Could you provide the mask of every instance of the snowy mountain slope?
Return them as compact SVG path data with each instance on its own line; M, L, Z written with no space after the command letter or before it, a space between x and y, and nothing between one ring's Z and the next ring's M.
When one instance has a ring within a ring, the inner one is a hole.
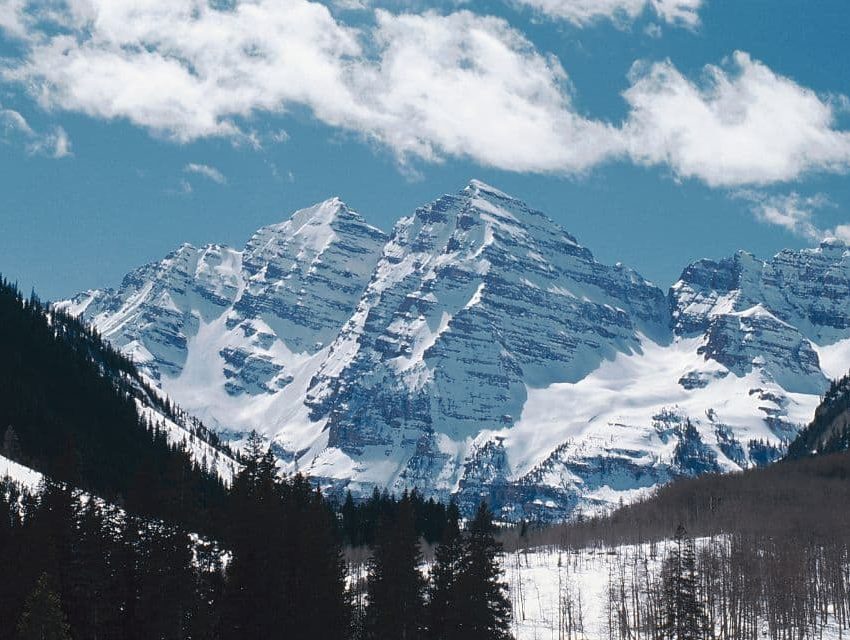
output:
M154 379L177 375L185 362L187 340L197 332L200 323L217 317L234 299L243 286L240 276L241 254L227 247L211 245L198 249L188 244L184 244L159 262L146 265L127 275L118 290L94 290L83 293L58 306L76 315L82 313L95 324L103 336L132 358L134 362Z
M7 478L20 485L30 490L37 490L43 479L43 475L36 471L0 455L0 481Z
M752 368L751 354L757 352L764 360L760 363L785 389L809 393L822 393L827 387L827 378L820 369L819 348L847 339L850 328L850 253L840 240L824 241L818 248L799 251L782 251L769 261L761 261L744 252L719 262L703 260L688 267L670 292L674 328L678 335L707 334L705 354L741 375Z
M399 222L357 310L332 347L333 355L324 362L306 396L314 419L326 420L333 456L323 454L308 468L317 475L340 478L336 465L347 475L352 464L359 468L355 480L404 487L419 485L452 492L465 472L464 459L470 443L483 430L512 425L526 403L528 387L540 387L555 381L580 380L607 358L639 347L639 333L646 332L663 341L668 339L666 301L661 291L628 269L600 265L588 251L546 217L514 199L477 181L457 195L443 197Z
M498 190L475 180L459 193L442 197L398 222L389 239L335 198L295 213L289 221L260 229L240 252L214 245L199 250L185 246L164 260L131 273L119 289L84 293L64 305L92 320L118 346L135 357L166 392L195 415L236 440L253 427L268 435L286 468L305 470L337 490L371 491L372 486L416 487L438 496L456 493L467 508L486 495L505 517L562 518L578 510L602 510L678 476L740 468L773 461L811 416L820 396L850 354L850 250L835 240L804 251L785 251L765 262L743 252L723 261L702 260L689 265L667 294L626 267L600 265L588 250L546 216Z
M335 198L295 213L289 220L259 229L241 251L213 244L197 249L186 244L159 262L144 266L128 275L118 289L88 291L61 305L69 311L84 314L117 346L130 356L181 406L224 433L237 434L256 428L276 438L282 454L309 446L322 431L307 418L301 399L323 353L354 310L387 236ZM275 434L275 424L290 427L285 433ZM303 438L296 435L299 426L307 432Z
M665 347L644 339L641 353L619 355L577 383L560 383L529 391L529 401L516 427L494 434L508 456L516 484L549 489L548 507L545 494L537 496L545 513L559 510L573 496L581 498L573 504L586 512L605 510L622 497L626 501L676 477L712 471L729 471L775 460L781 453L783 443L796 432L792 429L808 420L819 400L815 395L788 393L760 370L738 377L717 362L707 361L698 351L702 338L679 338ZM707 381L705 386L680 383L694 378Z

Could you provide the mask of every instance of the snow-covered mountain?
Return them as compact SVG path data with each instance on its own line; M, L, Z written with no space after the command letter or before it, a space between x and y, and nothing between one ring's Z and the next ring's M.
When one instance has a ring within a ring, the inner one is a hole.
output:
M370 491L375 484L398 490L415 486L434 495L457 494L465 507L485 496L508 517L561 518L579 509L594 510L632 498L676 476L745 467L774 460L811 415L830 378L846 373L850 359L850 250L834 240L809 250L785 251L765 262L743 252L719 262L703 260L688 266L667 294L626 267L604 265L548 217L494 188L474 180L458 194L443 196L398 222L389 239L336 198L295 213L288 221L260 229L241 251L213 244L199 249L185 245L161 261L133 271L117 289L88 291L62 305L87 317L183 407L235 439L253 427L267 435L287 468L304 470L338 490Z

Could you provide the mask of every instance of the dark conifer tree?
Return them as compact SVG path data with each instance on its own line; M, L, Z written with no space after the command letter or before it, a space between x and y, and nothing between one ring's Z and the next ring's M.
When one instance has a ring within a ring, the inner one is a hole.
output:
M69 626L65 618L60 598L47 573L40 576L34 589L27 599L17 629L17 640L71 640Z
M398 505L396 518L390 521L386 519L379 528L370 561L367 581L368 597L364 627L366 640L417 640L422 638L425 625L425 581L419 569L422 559L414 524L414 513L409 497L406 493Z
M466 546L460 530L458 507L453 501L448 507L442 542L435 548L435 558L430 574L431 580L427 613L428 630L427 637L431 640L463 640L463 621L465 604L462 600L459 582L464 571Z
M349 490L340 511L342 522L344 540L349 546L356 547L362 545L361 532L360 512L354 502L351 491Z
M67 485L48 481L43 484L37 505L32 515L28 520L27 535L32 549L38 549L39 553L33 557L30 569L36 571L36 575L49 570L55 582L55 587L60 594L66 592L72 583L73 545L76 537L75 522L75 512L78 502L78 498Z
M140 542L140 565L136 611L136 638L158 638L162 640L179 640L188 637L195 597L191 547L187 532L178 526L152 522L146 526Z
M664 592L664 622L663 627L664 637L670 640L703 640L710 637L704 606L699 596L694 541L688 537L684 526L679 524L675 536L675 545L663 568Z
M199 540L195 545L195 553L197 561L195 588L196 595L195 602L195 608L192 614L191 637L195 640L220 640L221 614L224 604L224 574L222 566L222 549L215 543Z
M23 535L23 523L18 505L19 500L25 499L14 483L0 480L0 576L15 576L15 579L0 579L0 620L9 622L6 624L0 624L0 639L5 640L12 638L15 632L15 626L12 622L19 618L24 597L34 584L32 569L20 551Z
M275 616L280 614L279 604L275 599L282 596L281 570L278 551L281 531L284 525L272 471L266 463L263 475L263 455L260 436L252 432L243 455L244 467L234 479L231 489L231 503L228 518L227 543L234 556L227 570L224 605L222 616L222 637L226 639L265 637L279 629Z
M3 440L2 447L0 450L0 454L9 459L18 462L22 462L23 455L22 452L19 438L13 426L9 425L6 430Z
M337 529L336 517L318 490L313 489L305 477L298 475L282 483L284 518L284 527L282 568L284 582L282 594L285 601L280 603L281 610L287 613L283 623L294 640L312 640L317 637L332 640L343 640L349 636L351 625L351 608L349 595L346 588L346 574Z
M118 585L115 576L115 553L116 541L111 533L106 514L94 498L89 500L76 508L76 531L72 545L72 565L69 577L69 582L63 595L66 603L71 626L76 636L90 638L118 637L120 605L113 600Z
M510 640L511 605L507 591L507 585L502 579L502 570L497 559L502 551L501 544L495 540L495 529L492 519L492 515L486 503L482 502L468 528L465 554L459 587L462 600L464 604L462 636L466 640Z

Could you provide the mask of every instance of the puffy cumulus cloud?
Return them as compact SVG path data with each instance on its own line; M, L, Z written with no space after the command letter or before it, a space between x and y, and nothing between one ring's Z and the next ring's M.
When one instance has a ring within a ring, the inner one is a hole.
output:
M618 134L612 127L584 118L573 111L565 85L566 75L558 60L538 54L532 44L500 18L483 17L464 11L445 16L429 13L421 15L395 15L379 10L375 37L380 50L379 64L363 65L357 69L354 94L360 96L369 118L368 129L402 156L411 155L435 161L444 155L467 156L483 164L518 171L580 171L601 161L619 147Z
M447 155L465 155L483 164L518 171L578 171L599 161L616 146L614 129L574 114L565 85L566 74L557 60L538 53L532 44L503 20L462 11L448 15L375 13L376 22L365 34L337 22L324 5L306 0L254 0L219 9L202 0L67 0L63 14L65 29L58 35L33 38L26 59L6 69L5 78L26 85L45 108L71 110L106 119L122 118L181 143L209 136L229 136L256 144L256 137L237 124L258 112L282 112L294 106L306 107L325 124L350 130L388 146L403 160L416 156L433 162Z
M58 125L48 132L40 132L33 129L23 115L14 110L0 107L0 142L5 144L20 145L30 154L46 156L59 159L72 155L70 139L64 129Z
M833 228L822 228L816 224L815 215L818 210L836 206L823 194L816 194L812 196L802 196L795 192L782 195L772 195L749 190L735 192L734 197L748 201L751 205L751 210L759 221L781 227L794 234L812 241L820 241L836 238L850 243L850 224L839 225Z
M683 76L669 61L650 65L636 65L631 74L632 86L623 94L632 109L624 129L631 156L638 162L648 164L668 164L678 176L699 178L711 186L728 186L769 183L792 180L811 170L845 171L850 163L850 133L835 129L835 109L833 104L787 78L780 76L745 53L736 51L727 69L712 65L706 66L704 83L696 83Z
M551 18L568 21L578 26L583 26L601 19L608 19L620 24L631 22L648 9L653 11L659 18L667 23L694 27L699 24L699 12L704 0L517 0L520 4L528 6Z
M207 136L239 136L241 132L232 118L249 116L257 110L281 110L290 104L310 104L321 118L336 122L349 110L335 105L348 102L343 76L347 57L360 54L360 46L353 31L337 23L323 4L299 0L262 0L238 3L231 9L217 9L204 0L68 0L61 15L65 28L52 38L42 34L32 40L25 61L6 70L5 78L27 83L44 107L72 110L107 119L124 118L138 125L184 142Z
M204 177L212 181L222 185L227 183L227 179L221 171L209 165L196 163L190 163L184 166L184 172L196 174Z
M522 172L577 173L607 161L627 159L641 164L669 166L677 177L698 179L715 186L755 185L792 180L811 170L846 171L850 162L850 134L835 128L835 111L841 109L841 98L823 98L740 52L725 66L707 66L701 82L684 77L670 62L635 65L624 97L630 108L623 122L615 125L578 112L573 103L569 81L559 60L541 52L506 20L458 10L450 14L373 12L374 21L356 28L339 22L325 5L307 0L246 0L214 4L204 0L55 0L49 14L17 20L26 26L23 56L2 66L2 78L27 88L45 109L77 111L100 119L122 119L180 143L217 135L255 146L284 141L285 135L256 132L257 115L305 108L326 125L345 130L389 148L410 172L410 159L437 163L447 157L466 157L482 165ZM687 21L701 4L693 0L650 0L662 21ZM574 7L616 8L634 16L647 3L634 0L596 0L583 4L575 0Z

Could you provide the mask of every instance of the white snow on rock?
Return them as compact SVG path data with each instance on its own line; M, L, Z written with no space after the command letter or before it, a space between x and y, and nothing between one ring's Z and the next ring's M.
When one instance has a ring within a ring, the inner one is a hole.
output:
M270 439L286 471L302 470L318 478L330 491L417 488L439 498L456 493L466 510L486 496L503 518L560 519L581 511L604 511L675 477L744 468L773 461L810 416L829 380L850 367L850 249L835 242L800 251L784 251L765 261L742 251L725 260L699 260L688 266L667 294L629 268L601 264L565 230L541 213L497 189L475 180L457 194L443 196L399 221L389 238L336 198L294 213L288 220L259 229L240 251L214 244L198 249L185 244L161 261L136 269L115 289L89 291L62 305L87 317L180 405L238 444L252 428Z

